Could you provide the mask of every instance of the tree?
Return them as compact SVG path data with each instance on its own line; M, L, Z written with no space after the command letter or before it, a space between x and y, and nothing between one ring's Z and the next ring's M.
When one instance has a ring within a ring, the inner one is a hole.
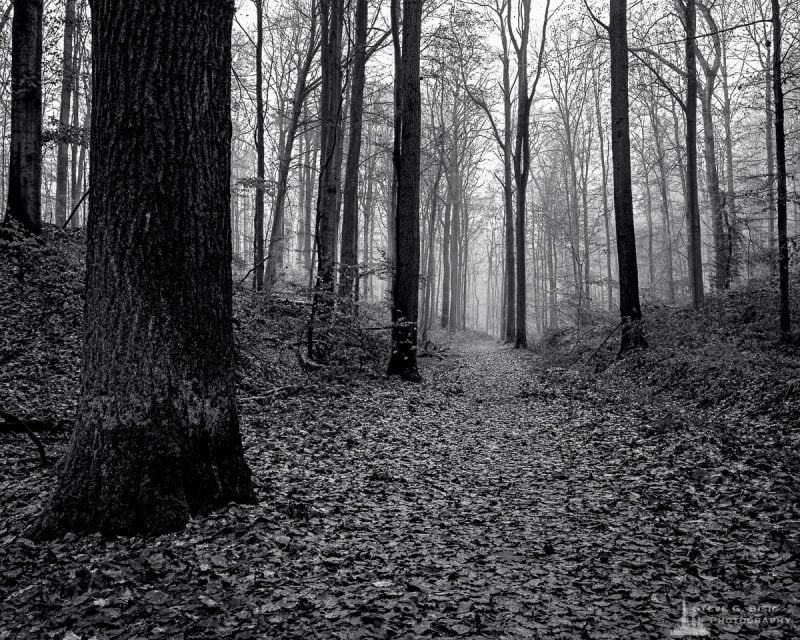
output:
M310 90L308 76L318 48L316 13L316 3L312 1L309 33L305 52L298 51L294 53L296 57L296 81L291 103L291 112L284 136L283 146L280 150L277 184L273 208L272 222L265 273L265 286L269 291L274 287L283 268L285 244L284 231L284 212L294 145L306 98ZM300 22L298 29L304 27Z
M513 163L516 192L516 307L515 348L527 348L526 256L525 247L526 227L527 187L530 170L531 157L530 150L530 118L531 108L543 67L545 39L549 16L550 0L546 2L536 73L530 91L528 73L528 48L530 37L531 15L531 0L520 0L519 33L515 36L511 24L511 11L507 12L507 24L509 36L517 58L517 80L518 88L517 111L517 123Z
M779 0L771 0L774 49L773 60L773 83L775 114L775 142L777 173L777 208L779 285L780 297L780 328L783 339L787 339L791 331L789 297L789 259L787 229L787 185L784 112L784 99L782 69L782 30Z
M343 205L341 251L341 271L339 289L339 294L344 297L352 295L357 274L358 252L358 191L361 150L362 126L368 29L367 0L356 0L355 20L355 35L350 106L350 132L343 190Z
M395 120L394 162L397 179L395 253L395 271L392 292L392 344L388 370L389 375L397 375L409 381L420 381L416 354L419 281L419 210L421 107L420 74L420 52L422 17L422 0L403 0L400 76L396 78L400 90L395 92L395 108L399 113ZM396 22L397 11L392 10L394 38L400 37L400 27Z
M41 76L42 46L42 0L17 0L14 4L14 13L12 22L11 103L11 131L8 196L6 217L18 221L29 231L36 234L41 233L41 141L42 119L42 80Z
M335 274L338 194L339 188L339 167L337 149L342 144L339 136L342 101L341 89L342 79L341 61L342 53L343 0L320 0L321 42L321 60L322 72L320 102L321 131L320 136L319 180L316 227L318 268L317 277L317 291L333 293ZM322 302L332 306L332 296L323 296Z
M259 291L264 288L264 232L265 150L264 135L265 123L263 87L263 0L253 0L256 12L255 74L256 78L256 116L255 139L257 158L255 195L256 193L253 242L254 278L254 288Z
M713 53L710 61L695 42L695 55L703 70L704 81L698 83L698 87L703 125L704 151L704 160L706 175L706 189L708 193L711 210L715 261L713 282L716 289L729 289L731 280L732 258L729 250L730 244L730 230L725 220L723 195L721 191L712 110L712 101L715 95L715 88L722 61L722 49L718 26L711 13L711 8L700 1L698 5L708 26Z
M502 180L504 212L504 265L502 323L502 335L505 343L514 343L516 331L515 320L516 272L515 251L514 182L512 166L512 141L514 125L512 116L513 98L513 90L510 69L510 51L506 15L512 8L511 0L493 0L493 4L487 5L492 13L492 18L500 34L501 49L498 55L502 66L502 79L501 90L503 101L503 123L502 134L495 120L492 110L483 96L470 90L470 97L484 112L490 125L493 136L502 154L503 170ZM466 74L462 72L464 83L469 92L469 84Z
M61 135L58 144L56 178L56 199L55 220L57 225L61 226L65 224L67 216L69 161L68 155L69 145L65 134L69 127L70 123L71 100L76 79L73 56L73 37L76 20L75 0L66 0L65 9L63 41L62 80L61 90L59 123Z
M611 0L608 29L610 41L612 146L615 219L620 289L620 314L623 326L620 354L636 346L647 346L639 325L642 316L639 298L638 276L631 179L629 108L628 99L627 0Z
M683 9L686 35L685 51L687 83L685 107L686 119L687 207L686 212L688 231L688 263L691 294L694 308L698 309L703 305L704 295L700 217L699 208L697 172L697 103L698 89L696 63L696 0L676 0Z
M88 237L83 363L77 424L54 491L38 525L40 536L60 536L64 531L154 534L181 528L191 516L234 501L252 501L254 495L240 440L233 376L232 291L230 267L231 37L234 3L226 0L94 0L92 4L93 108L90 159L91 198ZM191 158L193 162L176 162L175 158Z

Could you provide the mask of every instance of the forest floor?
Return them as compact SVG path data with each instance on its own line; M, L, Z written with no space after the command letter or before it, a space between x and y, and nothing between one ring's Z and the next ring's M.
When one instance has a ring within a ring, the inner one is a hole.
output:
M305 309L299 301L265 301L243 290L237 294L241 416L245 448L259 495L257 505L235 505L192 521L183 532L151 538L68 537L53 543L37 543L25 537L52 485L53 467L39 467L32 444L21 434L0 434L0 640L18 639L419 638L665 639L679 622L684 599L716 639L764 638L794 640L800 637L800 359L796 349L775 343L762 292L732 292L698 314L675 308L653 309L648 331L652 347L616 361L610 348L598 348L603 332L576 338L556 333L530 351L516 351L480 336L440 337L439 357L423 358L421 385L388 379L369 363L382 342L356 341L340 367L305 373L295 359L296 326L290 322ZM73 237L57 250L23 246L12 273L0 273L0 303L6 324L0 333L0 410L58 425L41 435L50 458L57 458L67 444L76 390L80 308L80 241ZM18 266L39 260L59 266L46 276L18 278Z

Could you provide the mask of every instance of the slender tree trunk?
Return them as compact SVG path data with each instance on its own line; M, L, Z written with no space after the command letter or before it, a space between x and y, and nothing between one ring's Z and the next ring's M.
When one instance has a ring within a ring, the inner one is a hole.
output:
M372 228L373 230L376 215L373 211L374 197L375 160L371 158L367 163L366 182L366 191L364 203L364 207L362 260L366 268L367 275L364 282L364 297L368 298L372 290L372 281L373 257ZM368 155L372 154L371 144L368 140Z
M645 168L644 172L645 184L645 210L647 223L648 235L648 286L651 287L655 284L655 267L654 244L654 229L653 216L652 197L649 168Z
M444 225L442 245L442 296L441 329L450 329L450 291L451 269L450 240L451 228L452 191L449 187L446 191L447 195L444 214Z
M771 0L774 49L773 64L773 79L775 114L775 138L777 173L777 202L778 252L780 307L780 327L782 338L789 339L791 329L789 295L789 258L787 228L787 183L785 139L783 81L782 70L782 30L779 0Z
M712 221L712 229L714 240L714 287L721 290L729 288L727 246L726 234L723 219L723 207L720 186L713 121L711 110L711 97L707 89L701 93L701 111L703 123L704 145L704 163L706 174L706 187L709 199Z
M599 81L596 79L594 92L596 117L600 150L603 213L606 251L606 270L607 292L607 303L609 311L613 310L614 306L613 301L613 289L612 284L613 278L612 271L610 221L610 211L607 186L608 182L608 169L606 160L605 129L603 125L601 108L600 107L600 88Z
M316 230L318 267L317 280L317 290L333 293L335 276L339 175L337 160L337 148L342 144L339 138L342 101L341 92L341 72L343 0L321 0L322 48L322 77L320 118L321 122L321 148ZM332 297L324 297L325 306L334 304Z
M339 287L339 295L346 297L351 295L358 268L358 226L359 222L358 199L359 172L361 153L362 126L366 61L368 4L366 0L356 0L355 19L355 35L350 106L350 134L343 189L342 240L341 245L341 271Z
M584 295L587 310L591 309L591 291L590 274L591 274L589 222L588 187L589 182L588 178L589 170L590 152L588 148L585 151L585 158L581 163L582 172L581 179L581 187L583 223L583 277Z
M233 3L204 0L93 0L92 5L94 103L91 152L91 213L89 217L83 364L76 428L60 468L56 489L40 520L39 535L57 537L68 531L152 535L181 528L193 516L235 501L253 501L254 495L240 439L234 386L230 225L230 76ZM158 110L151 109L152 95L162 97ZM174 162L174 157L193 158L195 162Z
M515 348L527 348L527 322L525 233L526 229L527 184L530 165L530 142L529 137L531 100L528 90L528 45L529 41L531 4L530 0L520 0L519 9L521 14L518 18L521 30L519 43L514 45L517 58L517 122L513 163L516 193L515 229L516 239L516 288ZM511 9L509 8L508 27L511 33Z
M450 257L451 265L450 274L451 278L450 285L450 305L449 316L450 322L449 327L452 331L462 329L460 309L461 305L461 272L462 266L460 246L461 242L461 213L462 197L457 164L451 165L453 188L451 216L450 249Z
M698 309L703 305L704 297L701 232L698 194L697 171L697 116L697 80L695 40L696 34L696 13L695 0L686 0L685 11L686 39L685 45L687 78L686 118L687 194L688 263L693 308Z
M727 277L729 284L738 276L738 242L739 228L735 189L733 155L732 113L728 74L727 53L727 45L723 40L722 57L723 118L725 137L726 187L725 201L727 212L726 239L727 243L728 269Z
M552 220L548 226L547 253L548 274L549 280L548 286L549 298L549 302L548 306L549 310L549 330L555 330L558 326L558 313L557 270L555 244L555 239L553 231L553 224Z
M567 165L569 177L570 225L570 242L573 264L573 271L575 279L575 295L578 302L576 317L576 325L580 328L583 318L583 278L580 247L581 243L580 236L580 216L578 190L578 181L575 148L570 123L565 128L566 151L565 158Z
M504 127L503 140L503 185L504 203L505 263L504 299L505 303L503 315L503 338L506 343L514 343L516 330L515 303L515 246L514 231L515 227L514 216L514 197L512 139L513 124L512 113L512 87L510 75L510 66L508 36L502 20L502 15L499 15L502 46ZM506 0L510 11L511 2Z
M653 132L658 173L657 178L659 192L661 213L664 230L664 245L666 276L666 291L665 296L668 304L673 304L675 300L675 293L671 221L669 207L669 175L666 164L665 151L662 130L659 123L658 108L655 96L652 101L648 103L648 112Z
M72 69L73 78L72 85L72 118L71 123L73 134L70 149L70 189L71 195L70 214L77 205L81 197L80 180L78 169L78 163L79 145L76 136L80 126L80 84L78 80L82 67L81 45L82 41L80 23L76 17L75 24L75 30ZM72 228L79 228L79 216L77 212L71 219Z
M292 112L284 135L279 164L276 191L273 207L272 224L265 273L265 286L269 291L274 287L284 266L285 241L284 232L285 204L288 188L289 176L294 146L307 92L307 77L314 59L316 50L316 14L313 6L307 51L302 63L298 65L296 82L292 102Z
M620 354L635 346L648 346L638 325L642 317L639 298L638 271L631 182L630 139L628 93L627 0L611 0L610 8L609 29L611 57L611 95L612 143L615 218L616 226L620 285L620 314L623 326Z
M399 129L394 131L400 145L395 144L395 161L397 180L397 205L396 262L392 304L392 346L388 369L389 375L398 375L407 380L420 381L417 365L417 321L419 285L419 202L421 111L420 84L420 50L422 19L422 0L403 0L402 29L402 74L397 80L401 89L394 108L400 110Z
M259 291L263 289L264 283L264 221L265 163L264 128L263 71L263 0L253 0L256 11L256 118L255 138L257 157L257 178L255 194L254 236L253 240L254 254L254 288Z
M63 44L62 77L59 120L61 136L57 146L55 223L59 226L64 226L67 217L69 166L69 142L63 137L70 127L71 101L75 76L73 65L73 38L75 22L75 0L66 0L64 21Z
M430 207L430 218L428 227L427 242L427 254L425 280L424 288L425 312L423 316L424 325L423 330L424 339L427 339L427 331L432 327L432 312L435 302L433 295L434 284L436 279L435 260L435 233L438 220L438 205L439 199L438 194L441 177L441 167L439 167L432 189Z
M305 269L311 274L314 267L313 245L315 236L315 232L312 221L313 217L314 187L314 169L317 165L319 150L318 138L315 144L313 132L309 129L306 134L306 153L303 179L305 184L304 217L304 234L302 240L302 249ZM309 121L307 112L304 120Z
M767 177L767 187L768 209L766 213L768 224L768 247L773 268L778 262L774 259L776 246L775 223L775 213L776 209L775 198L775 144L774 135L775 131L773 101L774 94L773 81L773 75L774 57L771 52L770 44L768 41L765 68L765 134Z

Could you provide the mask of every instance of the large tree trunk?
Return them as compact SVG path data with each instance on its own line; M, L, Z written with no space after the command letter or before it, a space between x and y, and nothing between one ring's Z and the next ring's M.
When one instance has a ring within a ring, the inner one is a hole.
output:
M73 38L75 22L75 0L66 0L64 21L63 44L62 77L59 121L61 137L58 142L57 152L55 222L59 226L63 226L67 218L69 164L69 142L63 137L70 124L71 102L76 75L73 68Z
M780 308L780 327L782 338L788 339L791 331L789 296L789 258L787 228L787 180L785 142L784 103L782 69L782 43L780 5L778 0L772 0L772 18L774 47L773 66L773 80L775 112L775 142L777 173L777 205L778 253Z
M401 85L398 94L402 98L396 102L395 108L400 110L399 129L394 132L400 143L395 145L395 163L397 179L396 232L396 260L392 306L392 346L388 369L389 375L398 375L407 380L416 381L420 379L417 364L417 323L419 280L419 197L420 163L421 108L420 89L420 50L422 15L422 0L403 0L402 27L402 75L395 80Z
M234 501L251 501L254 496L239 434L233 374L232 293L230 266L230 84L232 3L209 0L93 0L92 5L94 110L92 120L90 215L88 237L83 367L76 429L61 468L57 486L40 522L40 535L58 536L69 530L129 534L155 534L180 528L193 516ZM192 163L174 162L174 157L193 158Z
M358 206L359 170L360 166L366 56L368 5L367 0L357 0L355 14L355 35L350 106L350 133L343 189L342 231L341 248L341 264L339 294L344 297L352 295L358 269L358 235L359 215Z
M36 234L41 233L41 153L42 97L41 67L42 55L42 0L16 0L12 24L11 97L11 132L7 211L5 216L20 223L29 231Z
M630 139L628 104L627 0L612 0L610 6L609 30L611 63L611 101L614 198L620 289L620 314L623 325L620 353L636 346L647 346L638 324L642 316L639 298L638 274L631 180Z

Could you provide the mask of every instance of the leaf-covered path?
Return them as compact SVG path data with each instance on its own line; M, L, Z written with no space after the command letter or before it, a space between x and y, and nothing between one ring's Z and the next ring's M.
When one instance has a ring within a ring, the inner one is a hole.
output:
M295 397L249 399L243 406L246 447L259 489L260 503L235 507L192 522L185 532L153 539L68 539L52 545L38 545L18 535L37 511L48 472L20 473L15 500L2 506L18 515L0 530L4 545L0 638L390 638L665 638L679 621L682 597L696 609L714 638L798 638L798 487L776 440L783 427L755 417L724 425L688 407L638 398L599 377L542 368L536 357L487 342L463 343L445 360L426 360L420 386L375 377L350 387L309 390Z

